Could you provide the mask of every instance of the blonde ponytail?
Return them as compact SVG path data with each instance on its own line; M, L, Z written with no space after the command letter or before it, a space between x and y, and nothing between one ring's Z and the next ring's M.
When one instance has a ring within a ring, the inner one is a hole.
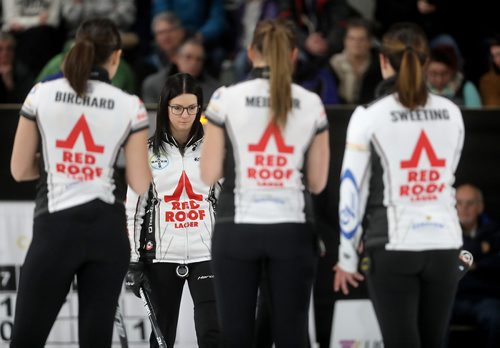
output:
M288 114L292 108L292 98L291 91L293 70L294 68L291 56L295 43L294 31L290 23L282 19L276 19L274 20L265 20L259 23L255 30L252 45L255 49L261 53L265 61L269 65L270 75L269 79L270 85L270 120L281 127L285 126Z

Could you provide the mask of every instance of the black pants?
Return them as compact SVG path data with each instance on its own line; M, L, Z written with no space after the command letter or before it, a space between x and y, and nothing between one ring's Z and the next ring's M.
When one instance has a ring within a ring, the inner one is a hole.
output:
M189 264L189 274L187 278L181 278L176 275L176 268L179 264L167 263L160 263L146 264L146 273L150 281L151 289L151 295L157 320L168 347L173 347L175 342L180 305L184 285L187 280L194 305L194 317L198 346L204 348L220 346L220 336L213 283L214 279L210 261ZM150 347L159 347L153 333L150 338Z
M34 219L33 238L22 269L17 300L11 346L15 348L22 347L30 348L43 347L61 307L65 300L75 275L77 276L79 311L78 323L80 347L98 348L111 346L114 318L118 300L130 257L130 245L127 237L124 207L119 205L110 205L96 200L86 204L51 214L40 215Z
M255 325L257 291L261 280L262 261L266 260L270 298L272 330L276 347L306 347L308 339L308 312L316 261L316 241L315 236L306 224L275 224L265 225L222 223L216 223L212 244L213 261L215 276L215 286L225 347L252 347Z
M458 250L433 250L417 252L405 251L389 251L379 249L369 251L370 265L367 278L369 294L372 300L383 338L385 348L433 348L444 347L446 332L456 291L458 280Z

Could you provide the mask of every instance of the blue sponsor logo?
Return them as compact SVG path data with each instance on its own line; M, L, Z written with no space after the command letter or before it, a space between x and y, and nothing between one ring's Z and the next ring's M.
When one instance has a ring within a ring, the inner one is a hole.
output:
M422 222L418 223L414 223L412 226L412 229L416 229L429 228L443 229L445 227L443 224L436 222Z
M160 155L159 156L153 155L154 156L150 157L150 166L155 170L162 170L166 168L168 166L169 162L168 158L164 156Z
M257 203L270 202L282 205L286 204L285 203L285 201L281 199L275 197L269 196L262 196L260 197L255 197L253 200L253 202Z
M346 239L352 239L358 229L360 221L359 214L359 190L353 173L348 168L343 174L341 178L340 195L343 198L340 203L339 212L339 216L341 232Z
M222 91L221 93L221 90L218 90L214 92L211 98L211 100L216 100L220 99Z

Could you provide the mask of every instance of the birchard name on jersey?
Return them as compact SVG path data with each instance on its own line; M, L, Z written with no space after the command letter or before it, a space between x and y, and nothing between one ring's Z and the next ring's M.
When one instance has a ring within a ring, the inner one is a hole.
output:
M246 106L255 107L269 107L270 105L270 98L261 96L247 96L246 99ZM292 101L293 108L298 109L300 109L300 100L296 98L293 98Z
M55 102L60 102L79 105L100 108L104 109L113 110L115 106L115 102L113 99L94 97L88 96L80 97L74 93L57 91L55 95Z
M405 121L428 121L447 120L451 119L449 115L448 110L444 109L417 109L415 110L395 110L390 112L392 122Z

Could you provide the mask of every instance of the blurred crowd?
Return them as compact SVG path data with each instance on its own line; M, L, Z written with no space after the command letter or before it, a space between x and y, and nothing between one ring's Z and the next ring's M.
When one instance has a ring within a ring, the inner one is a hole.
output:
M201 83L207 99L217 87L242 81L247 77L250 67L246 52L255 24L261 19L283 17L295 22L300 52L295 71L295 82L319 94L325 104L361 104L373 100L375 87L382 79L378 63L378 39L392 23L403 21L416 22L424 28L432 48L431 57L426 68L427 83L432 92L448 97L460 105L469 107L500 106L500 33L491 2L479 0L472 4L447 0L150 0L2 0L2 30L0 36L0 103L21 103L33 82L46 79L60 71L66 51L71 47L76 28L83 20L95 17L107 17L113 20L122 31L124 58L113 84L131 93L137 94L147 103L156 103L166 77L178 72L189 73Z
M219 86L237 83L247 78L251 67L246 53L256 24L261 19L282 17L294 22L297 34L299 53L295 68L294 81L319 95L326 105L346 104L351 105L368 103L377 97L376 87L382 80L378 57L379 39L392 24L403 21L415 22L425 30L430 46L430 57L425 67L426 82L430 91L448 98L463 107L500 107L500 27L494 1L478 0L473 3L453 0L1 0L0 63L0 103L22 103L34 82L50 79L60 74L65 55L72 46L76 29L83 20L98 17L111 18L121 30L124 57L111 83L127 92L139 95L146 104L157 105L166 78L178 72L191 74L200 83L206 102ZM453 312L453 323L475 324L481 331L485 346L498 347L500 328L499 270L500 240L499 225L485 218L482 194L474 185L465 185L457 191L457 205L464 234L465 247L475 255L476 263L461 283ZM328 347L330 326L328 321L325 330L317 329L319 345Z

